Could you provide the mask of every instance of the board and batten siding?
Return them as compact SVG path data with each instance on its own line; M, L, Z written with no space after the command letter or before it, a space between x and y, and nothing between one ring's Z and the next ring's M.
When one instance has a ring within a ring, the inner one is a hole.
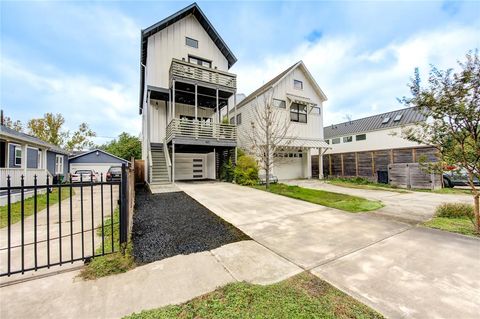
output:
M290 121L290 129L291 131L290 136L298 138L311 139L323 139L323 105L321 99L310 82L301 69L297 67L275 86L273 90L273 98L286 101L286 109L278 109L281 115L281 121L286 121ZM242 119L242 123L237 126L240 147L248 148L248 140L246 137L250 129L250 123L255 121L255 113L254 108L258 107L262 107L264 94L271 94L272 91L268 91L258 96L258 106L255 99L237 109L237 114L241 114ZM303 123L291 122L290 119L290 101L287 97L287 94L308 98L320 108L320 114L313 114L308 108L307 123ZM299 80L303 82L303 90L298 90L294 88L293 83L294 79ZM231 112L229 117L233 117L233 112Z
M47 151L47 169L51 175L56 175L55 168L56 159L56 155L60 155L63 156L64 165L63 166L63 171L62 175L67 175L69 166L68 156L66 155L50 151Z
M146 84L164 88L169 88L169 70L173 58L180 59L184 58L187 62L189 55L212 61L212 67L222 71L228 71L228 62L224 56L198 21L193 15L189 15L173 24L158 32L148 38L147 55L147 60L146 65L147 69ZM189 37L198 41L198 48L194 48L186 45L185 37Z

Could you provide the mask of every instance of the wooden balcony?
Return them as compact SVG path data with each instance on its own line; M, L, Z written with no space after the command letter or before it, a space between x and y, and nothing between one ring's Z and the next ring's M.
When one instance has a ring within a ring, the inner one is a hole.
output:
M170 79L181 80L186 80L192 82L202 82L210 86L219 86L230 91L236 91L236 75L226 72L206 67L176 59L173 59L170 69Z
M166 142L168 143L173 140L177 143L182 143L204 145L214 145L235 146L236 144L237 133L236 126L231 124L207 123L201 121L181 119L173 119L167 127L166 136Z

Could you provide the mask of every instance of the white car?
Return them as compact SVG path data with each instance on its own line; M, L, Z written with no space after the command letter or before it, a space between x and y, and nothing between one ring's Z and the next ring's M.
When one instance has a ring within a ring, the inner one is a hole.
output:
M78 170L74 172L76 173L71 174L71 179L73 183L84 182L97 182L97 174L95 171L86 169L84 170Z

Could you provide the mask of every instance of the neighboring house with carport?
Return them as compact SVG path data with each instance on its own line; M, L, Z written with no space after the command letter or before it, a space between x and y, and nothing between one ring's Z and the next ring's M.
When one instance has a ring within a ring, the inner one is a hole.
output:
M437 160L437 152L435 148L407 140L402 137L402 129L413 127L417 124L426 120L425 116L415 107L410 107L328 126L324 128L325 139L331 147L323 158L323 165L324 175L344 177L362 177L379 182L379 175L386 176L389 164L417 163L421 158L432 161Z
M323 139L323 103L328 99L302 61L299 61L285 70L249 95L238 103L236 113L230 112L229 121L237 125L239 146L248 151L251 146L251 140L247 137L252 128L252 122L256 122L255 108L264 107L264 96L267 100L272 98L272 103L278 111L278 120L283 121L290 121L289 134L280 144L285 146L273 156L277 157L272 173L279 179L312 178L312 165L311 161L312 155L316 155L319 162L318 154L322 155L329 146Z
M110 167L115 166L120 166L123 164L128 164L128 161L102 150L98 149L87 151L79 153L69 158L70 173L74 173L78 170L88 169L92 170L97 173L100 179L100 174L103 174L104 178Z
M46 183L46 177L50 176L50 182L56 181L58 176L63 180L68 173L68 152L57 146L46 142L35 137L21 132L18 132L3 125L0 125L0 187L6 187L7 183L7 176L10 176L11 186L20 186L22 174L24 178L24 185L31 186L34 182L34 176L37 175L37 184L42 185Z

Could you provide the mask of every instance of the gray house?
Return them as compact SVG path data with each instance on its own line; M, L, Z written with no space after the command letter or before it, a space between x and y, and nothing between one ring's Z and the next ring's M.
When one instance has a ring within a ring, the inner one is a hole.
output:
M18 132L0 124L0 187L6 187L7 176L10 176L12 186L19 186L21 181L21 176L24 175L24 185L33 185L34 176L36 175L38 180L39 185L45 183L47 175L50 176L50 182L55 177L59 177L64 178L68 173L68 152L55 145L45 142L33 136L24 133Z
M88 169L92 170L97 173L105 175L111 166L121 166L122 164L126 164L130 163L126 160L118 157L105 151L98 149L88 151L79 153L74 155L69 158L70 173L73 173L78 170L84 169Z

